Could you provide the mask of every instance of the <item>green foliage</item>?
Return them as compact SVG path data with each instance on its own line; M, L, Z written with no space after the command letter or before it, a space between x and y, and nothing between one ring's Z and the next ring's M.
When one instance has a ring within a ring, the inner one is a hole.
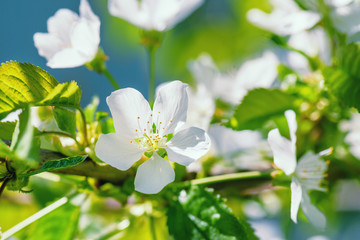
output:
M192 186L185 197L181 197L179 201L174 202L167 212L169 233L174 236L175 239L252 239L258 239L254 234L253 230L245 220L239 220L232 214L230 209L224 204L224 200L219 197L214 195L212 191L196 186Z
M11 61L11 62L3 63L0 68L0 118L2 118L15 109L20 108L29 103L33 103L38 102L45 98L48 94L58 83L55 78L40 68L28 63L20 63Z
M54 117L56 121L59 128L64 131L70 134L74 137L75 137L76 127L76 112L74 109L63 107L54 107L53 110Z
M96 111L98 107L100 101L98 96L94 96L92 99L91 103L86 106L84 110L85 116L88 123L94 122L97 113Z
M40 141L38 137L36 137L37 132L36 131L32 124L32 113L29 107L25 107L19 116L19 120L16 126L12 140L10 148L12 155L11 160L13 160L12 166L16 169L17 174L21 173L29 169L37 166L39 162L40 146Z
M16 122L0 122L0 139L11 140L16 124Z
M3 63L0 68L0 119L4 117L9 113L17 109L25 107L29 104L40 105L77 107L79 106L81 91L75 82L70 82L62 84L59 84L55 78L45 71L34 65L27 63L20 63L11 61L11 62Z
M337 97L339 101L350 107L354 107L360 110L360 50L360 46L355 43L351 43L343 48L338 55L338 63L337 67L329 67L325 68L323 72L325 80L325 83L331 93Z
M26 239L32 240L33 239L52 240L56 239L61 240L70 240L74 239L75 234L78 227L79 218L80 214L80 206L74 206L69 202L50 213L44 216L37 221L31 226L30 230Z
M267 121L271 118L283 114L286 110L294 108L294 104L295 98L288 94L283 92L278 89L267 89L260 88L249 91L248 93L237 107L233 117L227 125L229 127L235 130L243 130L247 129L254 130L260 128Z
M79 164L84 161L87 157L87 155L83 155L85 156L78 156L65 158L57 160L53 160L45 162L39 170L34 171L24 174L21 175L23 176L29 176L41 173L41 172L57 170L73 167Z
M81 96L81 91L75 81L70 81L72 82L67 82L62 84L58 84L55 88L51 90L48 94L39 104L45 106L60 106L76 108L79 107Z

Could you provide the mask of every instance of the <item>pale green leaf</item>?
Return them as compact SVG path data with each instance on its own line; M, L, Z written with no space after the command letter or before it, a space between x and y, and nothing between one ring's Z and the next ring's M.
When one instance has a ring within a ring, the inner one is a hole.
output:
M269 89L259 88L249 91L248 93L237 107L234 113L233 117L230 121L226 126L231 128L235 130L243 130L247 129L254 130L262 127L265 122L276 116L282 115L286 110L294 108L294 104L295 98L292 96L278 89Z
M25 107L19 116L19 120L16 126L12 140L10 148L13 154L13 162L12 166L16 169L17 173L20 173L30 168L37 166L39 162L40 146L40 141L38 137L35 137L36 129L34 128L31 120L33 119L31 115L33 114L29 107Z

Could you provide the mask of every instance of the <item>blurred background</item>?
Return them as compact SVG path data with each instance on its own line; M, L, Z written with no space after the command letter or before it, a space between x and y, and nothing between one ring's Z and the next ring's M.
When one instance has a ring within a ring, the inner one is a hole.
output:
M191 80L187 66L187 62L198 57L201 53L206 52L212 56L220 68L227 69L239 64L243 58L260 50L266 40L266 34L246 21L245 14L248 9L255 7L270 8L266 0L247 1L227 0L222 1L208 0L201 7L174 28L164 34L162 46L156 53L156 75L157 83L178 79L187 82ZM109 111L104 100L114 90L105 77L94 72L89 72L87 68L82 67L67 69L52 69L46 66L46 59L39 55L33 41L33 35L37 32L47 32L47 19L55 14L59 8L67 8L77 13L79 12L79 1L70 0L56 1L37 0L33 1L14 0L0 2L0 20L2 24L2 29L0 41L0 62L15 60L21 62L29 62L42 68L49 72L60 82L76 80L82 90L82 105L84 106L90 102L92 95L97 94L100 98L100 110ZM111 16L108 11L106 1L94 0L88 0L94 12L101 20L101 45L109 59L107 65L109 70L122 87L134 87L147 96L147 58L145 48L140 44L139 29L119 18ZM99 92L98 84L102 84Z
M247 22L245 13L252 8L259 8L270 12L271 6L267 0L206 0L204 4L186 19L164 34L162 45L156 54L156 74L157 84L166 81L178 79L189 83L193 81L187 67L188 61L196 58L205 51L211 55L219 68L224 71L236 68L247 58L256 55L271 44L269 40L269 33L263 31ZM243 200L229 196L228 204L238 215L244 210L261 239L308 239L315 240L338 239L358 239L360 235L360 187L358 181L339 181L331 190L327 201L322 200L322 210L327 215L328 227L327 232L317 232L301 214L298 224L293 224L289 218L289 191L280 189L274 195L271 191L256 195L248 194ZM46 20L61 8L68 8L78 13L79 1L69 0L56 1L38 0L32 1L14 0L0 2L1 35L0 40L0 62L13 60L32 63L46 70L61 82L75 80L82 90L82 107L89 103L93 95L98 95L100 99L100 110L109 111L104 99L114 90L106 78L83 67L68 69L52 69L46 66L46 59L38 55L32 38L35 32L47 32ZM97 0L88 0L94 12L101 19L101 45L109 59L107 63L108 68L122 88L127 87L135 88L148 97L146 50L140 44L139 29L125 21L110 15L107 8L107 1ZM6 197L0 199L0 225L3 232L33 214L50 202L64 195L71 185L63 181L44 181L40 178L34 177L30 186L35 186L32 194L20 194L8 191ZM93 226L89 231L99 231L100 226L105 226L112 221L121 221L121 210L119 203L108 197L105 202L99 200L92 211L99 212L107 220L100 220L104 225ZM87 221L91 221L96 216L89 214Z

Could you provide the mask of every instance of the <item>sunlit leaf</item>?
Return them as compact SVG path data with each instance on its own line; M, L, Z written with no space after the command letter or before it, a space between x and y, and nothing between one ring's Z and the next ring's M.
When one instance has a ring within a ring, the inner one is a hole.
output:
M77 107L80 101L81 91L75 82L70 82L62 84L59 84L55 78L45 71L34 65L27 63L20 63L11 61L11 62L3 63L0 68L0 119L4 117L9 113L17 109L22 108L29 104L38 105L64 106L71 107Z

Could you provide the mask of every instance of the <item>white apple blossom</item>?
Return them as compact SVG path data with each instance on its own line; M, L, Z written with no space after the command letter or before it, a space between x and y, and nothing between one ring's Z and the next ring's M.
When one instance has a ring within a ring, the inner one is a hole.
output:
M122 18L136 26L146 30L164 31L170 29L189 15L205 1L203 0L130 0L109 0L108 5L110 14L117 17Z
M263 87L264 88L269 88L275 80L277 76L277 69L278 61L276 55L270 51L266 51L259 57L249 59L242 64L235 74L221 74L212 59L208 54L203 54L195 61L190 62L189 67L192 74L198 83L205 85L215 101L217 97L232 104L239 104L242 99L247 93L251 89Z
M312 190L327 191L321 185L327 169L327 165L324 161L320 159L320 156L328 154L327 150L317 154L310 152L305 153L300 159L298 164L296 158L296 135L297 125L295 112L289 110L284 113L288 123L290 135L290 140L281 136L278 129L271 130L268 135L268 142L273 152L275 165L282 170L283 170L286 175L292 176L291 187L291 218L296 224L297 220L297 215L300 205L305 215L314 226L320 229L324 229L326 225L326 219L323 213L318 210L311 202L308 192Z
M186 90L187 86L179 81L175 81L165 84L163 84L157 88L156 99L152 110L147 102L140 92L132 88L121 89L114 92L106 99L113 117L116 133L101 135L95 147L96 155L105 162L121 170L127 170L146 153L153 153L150 158L139 166L135 178L135 190L149 194L153 194L158 192L166 185L174 180L175 173L169 162L159 155L159 150L165 149L169 160L186 166L206 154L210 147L210 139L204 130L195 127L185 128L179 127L186 122L188 102L188 98Z
M358 113L354 113L349 121L346 121L342 122L340 126L343 131L347 131L348 132L344 139L347 144L349 144L349 149L352 154L356 157L360 159L360 114Z
M100 41L100 19L93 13L87 0L81 0L79 11L80 12L80 16L68 9L59 9L54 16L50 17L47 22L48 33L34 33L34 41L40 56L47 58L47 66L54 68L68 68L77 67L93 60L96 55Z
M334 25L339 32L346 33L349 37L349 41L360 41L359 33L360 31L360 21L359 17L360 11L360 0L345 0L343 1L333 1L332 5L333 7L331 14Z
M210 125L208 132L212 142L212 152L217 156L223 157L227 162L236 167L242 169L269 169L270 167L269 162L263 159L263 153L268 152L268 145L259 132L250 130L236 131L225 127L218 124Z
M198 84L196 90L190 89L189 87L188 91L189 101L189 105L187 115L187 123L200 128L206 130L208 129L213 115L215 111L215 104L214 100L204 84Z
M252 23L257 26L275 33L279 35L288 35L292 34L308 29L312 28L321 18L319 14L315 12L311 11L305 11L300 9L296 3L292 0L270 0L271 4L274 6L274 10L269 14L262 11L258 9L251 9L247 14L247 19Z
M330 40L327 36L323 28L318 27L310 30L298 32L294 34L290 35L289 39L287 44L295 49L300 50L307 54L308 56L313 58L318 57L326 64L330 65L331 61L331 53ZM304 56L297 52L293 51L287 51L287 58L282 62L287 65L296 71L300 73L308 73L312 72L308 60Z

